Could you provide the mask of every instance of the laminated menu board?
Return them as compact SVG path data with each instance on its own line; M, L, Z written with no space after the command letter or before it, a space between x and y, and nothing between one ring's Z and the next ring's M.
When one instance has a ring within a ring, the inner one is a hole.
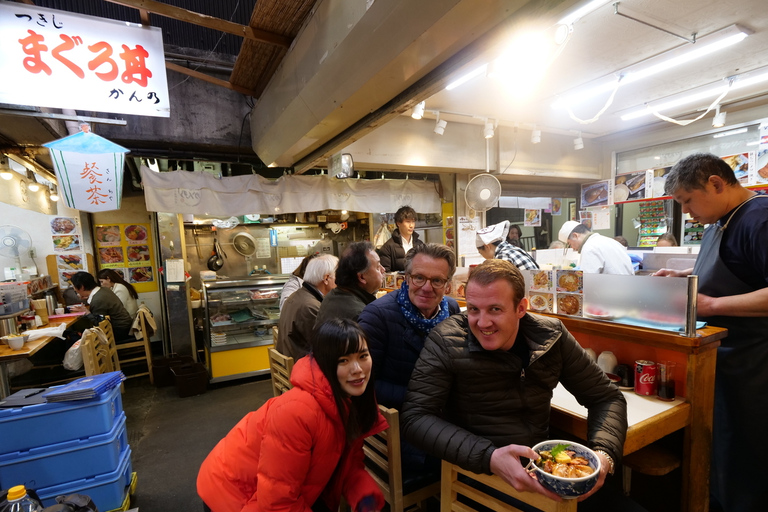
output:
M99 269L109 268L122 273L126 281L132 284L139 293L154 291L158 289L152 254L151 230L149 224L103 224L95 226L96 260Z

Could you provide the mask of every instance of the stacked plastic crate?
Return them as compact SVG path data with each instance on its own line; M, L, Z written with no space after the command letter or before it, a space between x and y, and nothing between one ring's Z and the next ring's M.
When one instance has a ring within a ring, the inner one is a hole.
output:
M90 496L100 511L124 509L132 479L131 451L127 441L126 418L122 406L120 386L116 386L92 399L31 405L18 408L0 409L0 488L6 489L21 484L36 491L45 506L54 505L56 496L76 493Z

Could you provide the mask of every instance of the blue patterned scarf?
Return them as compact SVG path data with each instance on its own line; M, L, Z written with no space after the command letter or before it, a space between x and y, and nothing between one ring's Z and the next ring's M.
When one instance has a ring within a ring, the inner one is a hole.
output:
M397 299L397 301L404 316L409 324L418 332L423 335L427 334L439 323L449 317L449 310L447 298L443 296L439 305L437 314L434 318L428 319L413 305L409 298L409 289L407 280L403 280Z

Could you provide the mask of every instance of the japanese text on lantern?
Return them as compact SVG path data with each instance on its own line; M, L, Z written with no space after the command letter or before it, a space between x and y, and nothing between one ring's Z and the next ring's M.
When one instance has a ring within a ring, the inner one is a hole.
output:
M85 162L83 169L80 173L80 178L87 181L89 185L86 189L88 203L95 205L105 204L108 198L111 201L113 192L107 185L105 188L105 182L110 182L111 180L107 174L106 178L97 166L95 162Z

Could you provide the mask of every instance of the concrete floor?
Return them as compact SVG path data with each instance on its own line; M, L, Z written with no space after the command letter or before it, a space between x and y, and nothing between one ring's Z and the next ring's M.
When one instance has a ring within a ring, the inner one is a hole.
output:
M202 511L202 502L196 493L196 479L200 465L211 450L245 414L257 409L272 395L271 381L268 375L256 379L209 386L207 393L179 399L175 387L156 388L150 384L148 378L127 380L123 400L127 421L128 440L132 451L132 463L138 479L132 507L139 507L141 512Z
M127 380L123 400L126 415L129 442L132 452L133 470L137 473L138 481L132 507L139 507L140 512L202 511L202 502L196 492L196 480L199 467L210 451L245 414L256 409L273 396L269 374L249 380L213 385L202 395L179 399L175 387L156 388L150 384L148 378ZM651 512L674 512L679 510L680 468L663 477L653 477L637 474L633 475L632 498ZM617 475L613 483L620 485L621 477ZM436 504L428 509L437 510Z

